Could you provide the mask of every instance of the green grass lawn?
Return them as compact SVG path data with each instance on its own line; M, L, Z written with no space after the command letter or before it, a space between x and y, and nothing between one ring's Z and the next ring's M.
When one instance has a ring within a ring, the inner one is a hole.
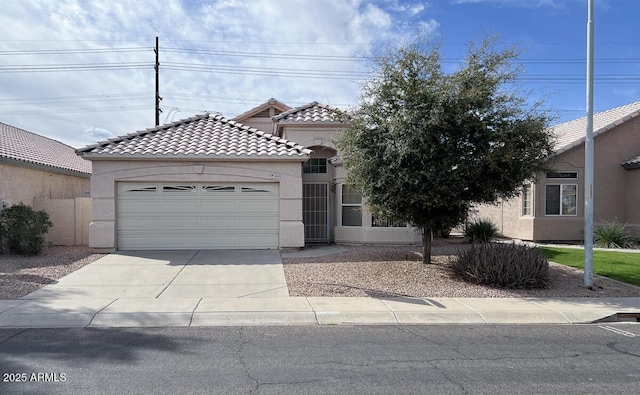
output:
M640 286L640 254L634 253L615 252L605 251L594 251L593 263L594 269L594 273L600 275L638 286ZM580 269L584 269L584 250L580 249L576 249L549 247L541 247L541 249L550 261Z

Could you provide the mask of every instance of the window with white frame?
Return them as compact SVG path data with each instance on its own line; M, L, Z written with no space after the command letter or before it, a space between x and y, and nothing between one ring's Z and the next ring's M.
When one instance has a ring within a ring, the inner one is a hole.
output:
M530 184L526 184L523 186L522 197L522 216L531 216L532 214L532 185Z
M319 173L322 174L327 174L327 158L311 158L303 164L303 173L308 174L315 174Z
M342 226L362 226L362 197L360 192L346 185L341 185L341 194Z
M548 215L571 216L577 216L577 184L546 184L546 197L545 214Z
M556 183L547 183L545 193L545 215L554 216L552 215L565 216L577 216L577 184L573 183L567 183L562 181L577 180L577 172L570 171L566 172L560 171L555 171L546 173L547 180L560 180Z

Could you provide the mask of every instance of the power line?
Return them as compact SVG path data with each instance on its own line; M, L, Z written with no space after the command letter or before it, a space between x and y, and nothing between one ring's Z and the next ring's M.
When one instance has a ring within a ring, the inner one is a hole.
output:
M13 65L0 65L0 73L13 73L36 72L53 72L76 71L109 70L122 70L141 69L152 68L154 63L146 62L129 62L127 63L118 63L66 64L31 65L27 64Z
M45 49L23 50L0 50L0 55L7 55L11 56L24 55L53 55L76 54L101 53L111 53L134 52L146 52L152 49L148 47L130 47L126 48L105 48L83 49Z

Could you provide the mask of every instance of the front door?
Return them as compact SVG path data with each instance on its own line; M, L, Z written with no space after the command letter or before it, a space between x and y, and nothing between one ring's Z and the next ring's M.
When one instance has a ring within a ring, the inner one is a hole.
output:
M309 182L303 184L303 217L305 236L305 242L329 242L329 183L315 183Z

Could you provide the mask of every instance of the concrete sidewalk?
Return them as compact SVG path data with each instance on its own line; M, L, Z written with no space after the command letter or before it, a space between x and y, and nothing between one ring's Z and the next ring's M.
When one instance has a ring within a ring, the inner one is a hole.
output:
M186 326L290 325L465 324L551 324L590 323L620 313L640 313L640 297L630 298L409 298L289 297L280 251L193 250L189 251L147 251L110 254L59 280L18 300L0 300L0 327L50 328L55 327L141 327ZM341 252L344 246L322 246L301 251L281 254L312 256Z
M235 326L258 325L314 325L439 324L553 324L590 323L620 313L640 313L640 298L450 298L409 298L277 297L273 298L152 298L130 299L108 298L84 299L28 299L0 301L0 327L50 328L55 327L147 327L170 326Z

